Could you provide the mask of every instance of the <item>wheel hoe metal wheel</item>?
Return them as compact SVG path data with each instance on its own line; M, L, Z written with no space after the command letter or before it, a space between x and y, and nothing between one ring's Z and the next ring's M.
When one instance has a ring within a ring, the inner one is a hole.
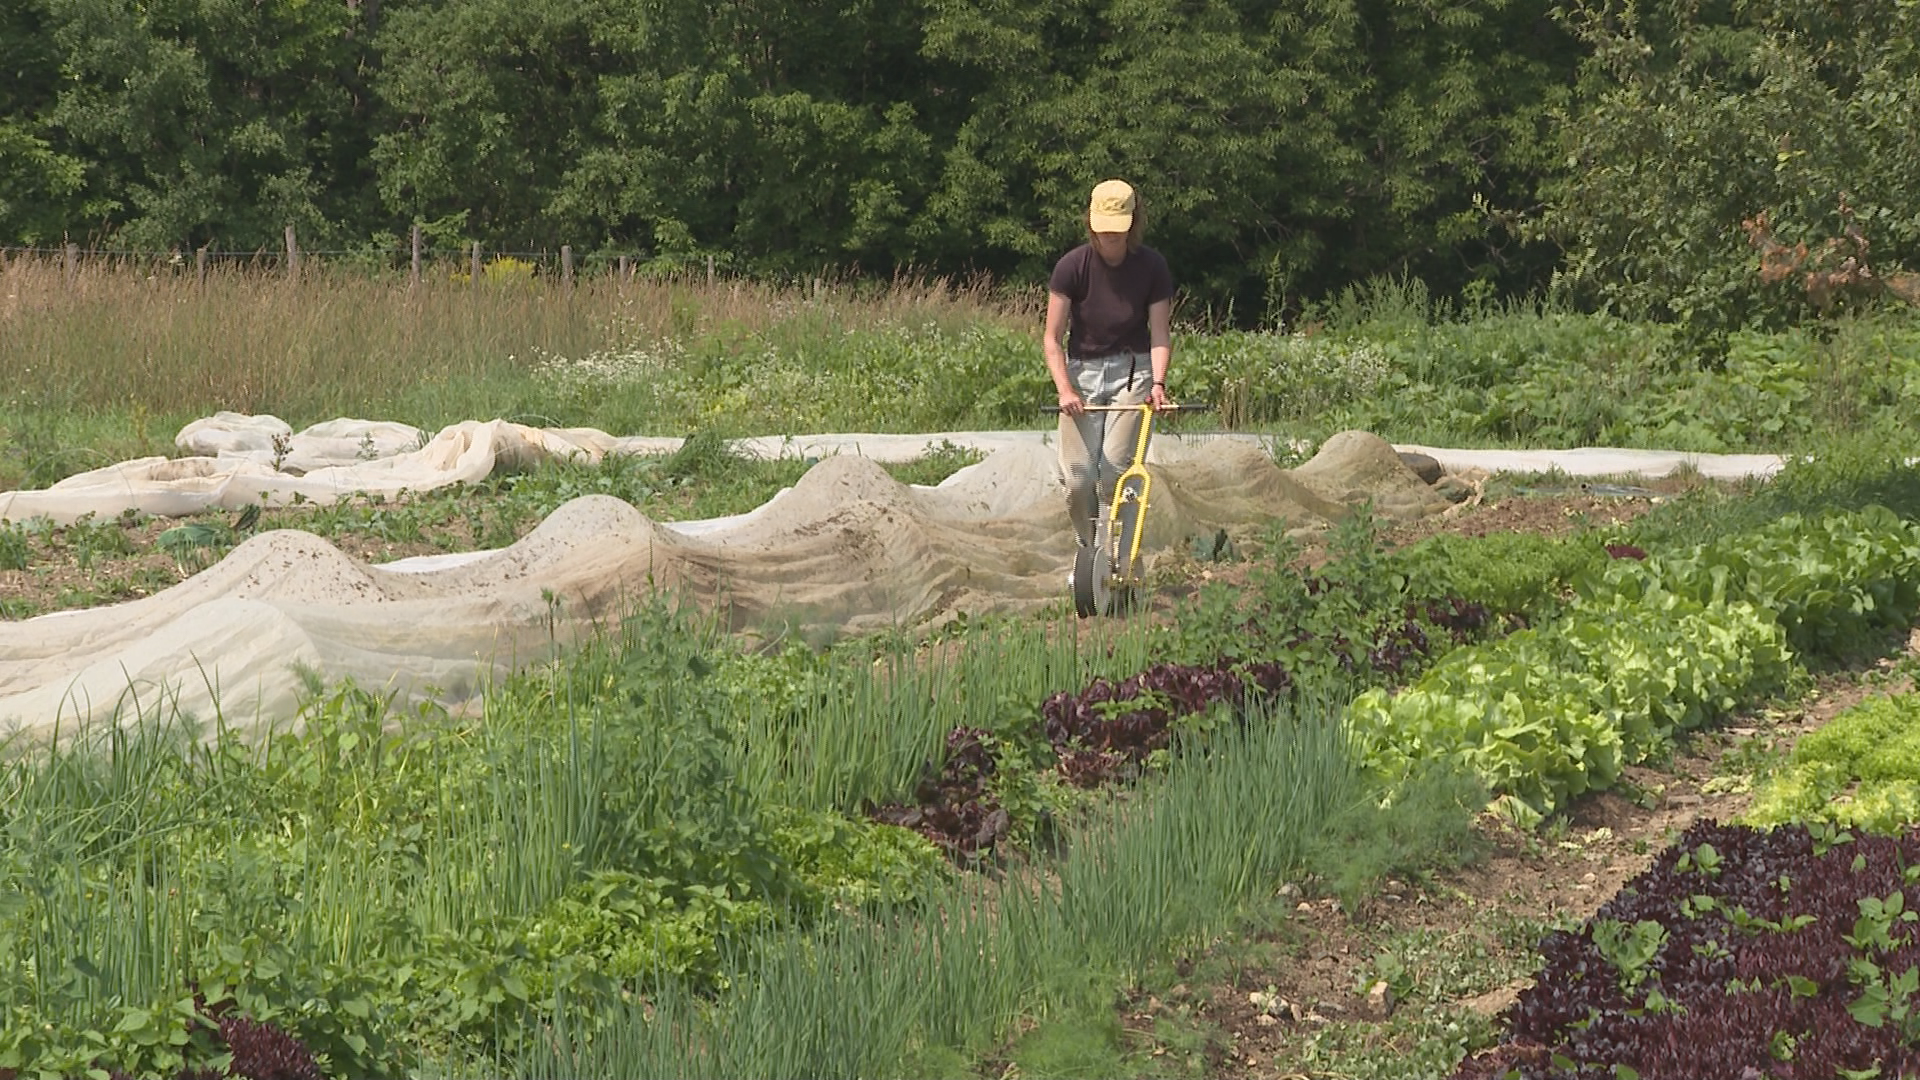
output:
M1072 580L1076 614L1082 619L1107 614L1111 609L1113 601L1111 583L1112 567L1105 543L1077 548Z

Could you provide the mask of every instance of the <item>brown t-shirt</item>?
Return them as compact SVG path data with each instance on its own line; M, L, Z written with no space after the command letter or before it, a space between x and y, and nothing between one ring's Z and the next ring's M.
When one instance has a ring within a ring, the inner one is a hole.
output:
M1147 315L1150 304L1173 297L1174 287L1168 263L1160 253L1144 246L1130 252L1118 267L1109 267L1088 242L1071 250L1058 261L1051 275L1049 289L1071 301L1067 352L1074 359L1092 359L1120 353L1149 351L1150 343Z

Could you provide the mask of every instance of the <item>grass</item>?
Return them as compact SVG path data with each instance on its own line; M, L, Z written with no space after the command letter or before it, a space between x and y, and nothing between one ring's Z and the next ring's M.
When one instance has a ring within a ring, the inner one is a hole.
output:
M584 277L570 294L530 277L500 274L476 287L433 274L417 290L390 276L318 267L298 284L243 270L215 270L202 283L189 268L87 262L69 279L57 260L0 257L0 367L11 375L0 404L0 490L45 486L66 475L127 458L170 452L173 431L216 410L275 414L298 428L339 416L370 416L434 430L459 420L505 418L538 426L589 426L620 434L795 434L834 430L894 432L1042 426L1036 408L1053 398L1036 346L1040 300L933 282L902 282L883 290L836 287L784 290L741 281ZM1526 305L1460 316L1404 289L1359 294L1305 331L1181 331L1172 382L1182 399L1217 404L1227 426L1311 439L1356 426L1405 442L1478 446L1613 444L1677 449L1790 451L1820 445L1833 430L1904 429L1920 380L1920 316L1893 309L1776 335L1734 335L1727 356L1693 357L1667 328Z
M58 261L23 256L0 263L0 324L7 326L15 396L57 395L67 407L106 409L144 404L153 416L194 413L212 403L240 412L273 412L296 424L375 410L400 421L422 414L457 418L514 414L500 409L533 388L542 357L564 364L612 346L691 339L742 347L749 342L782 349L854 326L927 324L959 328L995 318L1022 321L981 292L953 288L942 282L902 283L884 292L793 293L747 282L587 277L569 294L527 278L484 282L478 288L431 276L419 288L354 270L314 270L299 284L242 269L216 269L200 282L189 269L88 262L69 280Z
M967 366L1036 351L1034 311L942 282L900 283L886 291L789 292L746 282L585 277L570 295L535 281L509 277L476 287L432 276L414 291L392 278L320 267L298 284L242 269L217 269L200 282L190 268L86 262L70 281L58 260L0 257L0 366L10 374L0 405L0 490L43 485L84 468L166 451L180 425L216 410L276 414L298 428L339 416L375 416L434 430L459 420L501 417L540 426L595 426L624 434L675 434L716 425L735 435L808 430L768 423L810 408L838 419L861 417L863 430L911 430L924 419L927 384L938 379L949 397ZM860 374L878 360L876 379Z

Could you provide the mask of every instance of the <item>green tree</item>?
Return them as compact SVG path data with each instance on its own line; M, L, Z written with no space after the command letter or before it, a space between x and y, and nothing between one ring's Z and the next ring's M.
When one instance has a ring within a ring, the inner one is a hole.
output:
M1842 196L1878 258L1889 266L1920 256L1920 221L1912 197L1920 181L1920 6L1897 0L1834 5L1808 0L1700 5L1678 0L1638 8L1597 0L1576 6L1569 17L1590 48L1577 99L1561 126L1566 165L1543 182L1538 226L1566 248L1563 284L1576 297L1629 315L1679 321L1706 344L1733 327L1783 321L1808 314L1807 298L1763 284L1742 222L1764 212L1783 242L1818 241L1843 234Z
M461 220L470 236L499 243L628 247L665 261L711 255L744 268L791 269L865 261L883 270L902 258L906 224L925 184L930 141L917 122L910 65L915 29L898 5L753 2L692 5L682 0L446 0L394 9L381 36L383 67L377 83L395 118L376 149L383 196L392 212L419 220Z
M113 234L127 245L149 249L214 242L252 246L277 243L284 225L295 224L315 240L340 235L364 213L366 184L358 175L366 134L356 87L364 15L359 6L300 0L265 5L239 0L152 0L135 5L114 0L46 0L47 22L61 73L48 127L86 165L81 193L92 220L69 227Z
M1196 295L1271 313L1370 274L1401 272L1432 277L1443 292L1488 271L1513 285L1541 267L1538 257L1498 262L1494 235L1474 213L1475 197L1496 199L1530 184L1547 113L1574 58L1571 40L1545 23L1545 4L1486 0L1436 10L1407 0L1316 0L1298 5L1224 0L1080 0L1041 8L998 0L930 0L925 49L973 104L951 144L923 235L950 257L984 242L1006 270L1036 276L1048 257L1079 236L1085 189L1104 175L1129 176L1151 200L1154 235Z
M0 243L43 244L59 239L67 222L80 216L77 198L81 185L84 162L61 152L49 138L47 119L59 80L60 64L49 29L46 7L42 0L0 0Z
M545 214L547 200L574 159L591 147L583 144L598 106L598 75L642 54L648 44L644 26L611 34L600 32L637 7L609 0L432 0L389 7L378 39L381 62L373 83L389 114L373 152L384 206L401 220L460 220L471 237L510 247L556 245L563 240Z

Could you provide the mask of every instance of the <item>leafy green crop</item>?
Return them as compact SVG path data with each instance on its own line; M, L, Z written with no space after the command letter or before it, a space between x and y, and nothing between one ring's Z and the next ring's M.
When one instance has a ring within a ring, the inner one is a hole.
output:
M1392 554L1387 563L1410 582L1410 587L1432 596L1448 596L1485 605L1491 612L1535 619L1552 616L1562 607L1570 582L1610 561L1601 540L1589 531L1562 538L1529 533L1498 533L1480 537L1440 534Z
M1355 699L1348 717L1370 763L1390 776L1405 775L1427 760L1452 760L1481 778L1516 818L1530 821L1588 790L1610 787L1623 767L1664 749L1677 731L1692 729L1784 686L1793 668L1779 627L1748 604L1703 606L1671 595L1654 604L1583 604L1549 627L1521 631L1492 643L1455 650L1398 696L1376 688Z
M27 527L19 523L0 521L0 570L26 570L32 559L32 547Z
M1909 625L1920 609L1920 529L1879 506L1856 511L1784 516L1757 529L1642 559L1542 561L1511 580L1527 583L1571 567L1574 604L1558 622L1451 654L1397 697L1376 689L1356 698L1349 715L1374 764L1395 776L1428 759L1449 759L1474 771L1516 817L1528 821L1588 789L1612 784L1622 766L1661 751L1679 731L1690 730L1788 685L1796 652L1833 658L1867 647L1889 628ZM1886 729L1894 718L1876 716L1843 726L1795 756L1806 764L1781 779L1763 805L1770 821L1812 815L1849 782L1875 769L1897 776L1898 784L1859 791L1850 821L1882 822L1913 814L1920 796L1902 763L1909 746Z
M1598 600L1615 596L1639 598L1669 593L1703 604L1749 603L1778 619L1795 650L1810 656L1837 658L1868 648L1885 629L1907 626L1920 611L1920 528L1882 507L1871 506L1859 511L1787 514L1755 530L1671 553L1657 551L1644 561L1616 560L1580 577L1574 585L1581 596Z
M1874 698L1841 712L1824 726L1800 739L1783 767L1758 788L1745 820L1758 825L1823 822L1888 833L1920 820L1920 695L1904 695Z

